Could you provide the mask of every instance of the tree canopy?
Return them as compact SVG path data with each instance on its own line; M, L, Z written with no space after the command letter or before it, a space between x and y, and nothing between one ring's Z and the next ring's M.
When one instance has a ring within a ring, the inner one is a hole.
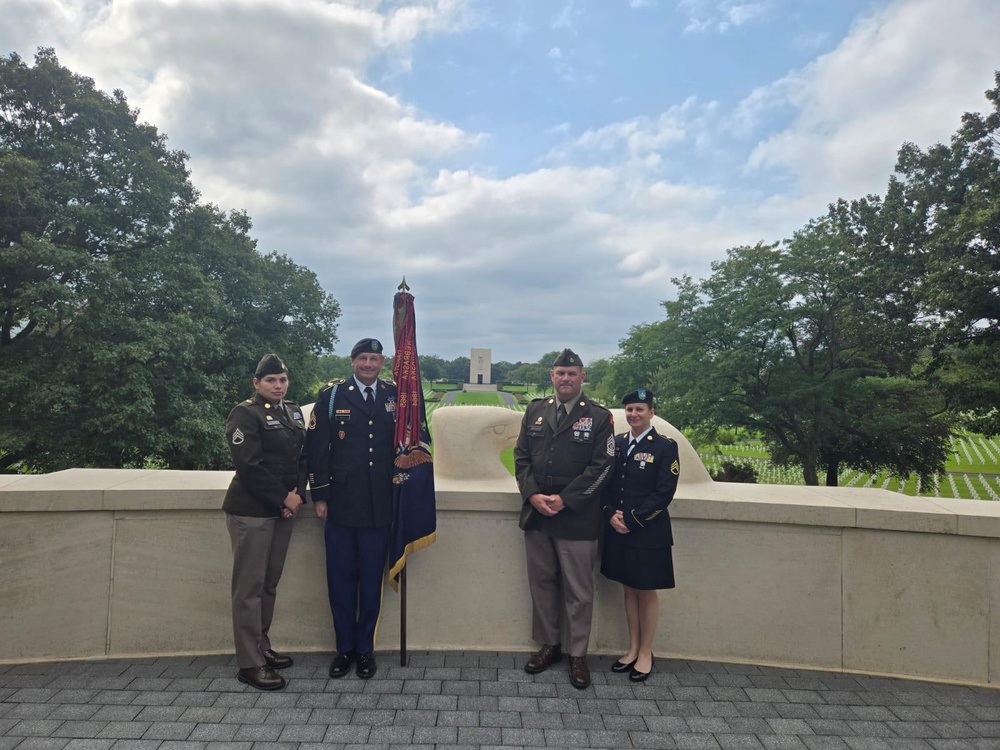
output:
M1000 430L1000 154L1000 72L987 96L994 109L987 115L968 113L950 143L923 150L904 143L885 195L839 202L784 242L732 248L707 279L676 278L677 298L663 302L666 319L631 329L605 380L605 390L618 395L640 383L657 389L663 415L685 428L745 427L765 438L776 461L802 465L806 483L816 484L825 469L827 484L834 484L840 467L918 475L925 479L942 470L951 430L960 423L996 435Z
M61 67L52 49L41 49L31 67L14 54L0 60L0 371L7 385L4 397L8 417L0 428L0 469L55 470L72 466L214 468L229 465L222 424L229 409L250 392L250 377L259 356L275 350L290 364L293 386L310 387L318 374L317 355L333 346L339 307L319 286L315 275L279 253L258 253L247 214L199 204L188 174L185 153L168 149L165 136L139 119L120 90L108 96L90 80Z

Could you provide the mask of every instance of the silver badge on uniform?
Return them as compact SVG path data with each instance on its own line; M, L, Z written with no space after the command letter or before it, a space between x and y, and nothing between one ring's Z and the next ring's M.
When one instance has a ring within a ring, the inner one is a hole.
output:
M239 445L243 443L245 438L244 434L238 427L234 432L232 438L232 445Z

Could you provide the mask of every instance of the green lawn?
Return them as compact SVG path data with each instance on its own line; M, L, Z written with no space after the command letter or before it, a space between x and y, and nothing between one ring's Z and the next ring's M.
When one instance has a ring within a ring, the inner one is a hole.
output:
M913 475L902 481L883 472L873 475L845 468L839 475L839 486L852 487L874 487L916 496L975 499L982 500L1000 500L1000 440L967 433L959 433L952 437L952 452L946 463L946 473L938 476L934 484L921 486ZM698 452L710 472L719 471L722 461L735 459L734 463L749 463L756 469L761 483L778 484L803 484L801 469L793 467L786 468L773 466L762 443L755 440L746 440L732 445L714 446L710 449Z

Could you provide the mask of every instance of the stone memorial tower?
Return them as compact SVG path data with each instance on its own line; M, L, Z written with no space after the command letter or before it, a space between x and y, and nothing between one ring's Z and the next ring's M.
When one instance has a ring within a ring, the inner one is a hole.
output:
M472 348L470 355L470 371L468 383L471 385L487 385L491 384L491 349L485 348Z

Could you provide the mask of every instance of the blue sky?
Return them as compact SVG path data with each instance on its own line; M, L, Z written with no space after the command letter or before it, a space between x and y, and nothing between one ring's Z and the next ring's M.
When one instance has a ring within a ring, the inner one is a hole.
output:
M587 360L613 355L633 324L659 319L676 275L705 276L731 246L784 239L835 200L883 192L901 143L910 140L924 147L951 137L964 111L985 109L984 91L992 86L1000 4L993 0L342 0L0 0L0 51L29 58L38 46L53 46L63 63L108 90L119 87L176 148L189 152L193 180L207 202L249 210L261 251L282 251L313 270L342 307L339 354L367 334L391 341L391 297L404 273L416 297L419 350L451 359L474 347L492 347L494 359L534 361L545 352L571 345Z

